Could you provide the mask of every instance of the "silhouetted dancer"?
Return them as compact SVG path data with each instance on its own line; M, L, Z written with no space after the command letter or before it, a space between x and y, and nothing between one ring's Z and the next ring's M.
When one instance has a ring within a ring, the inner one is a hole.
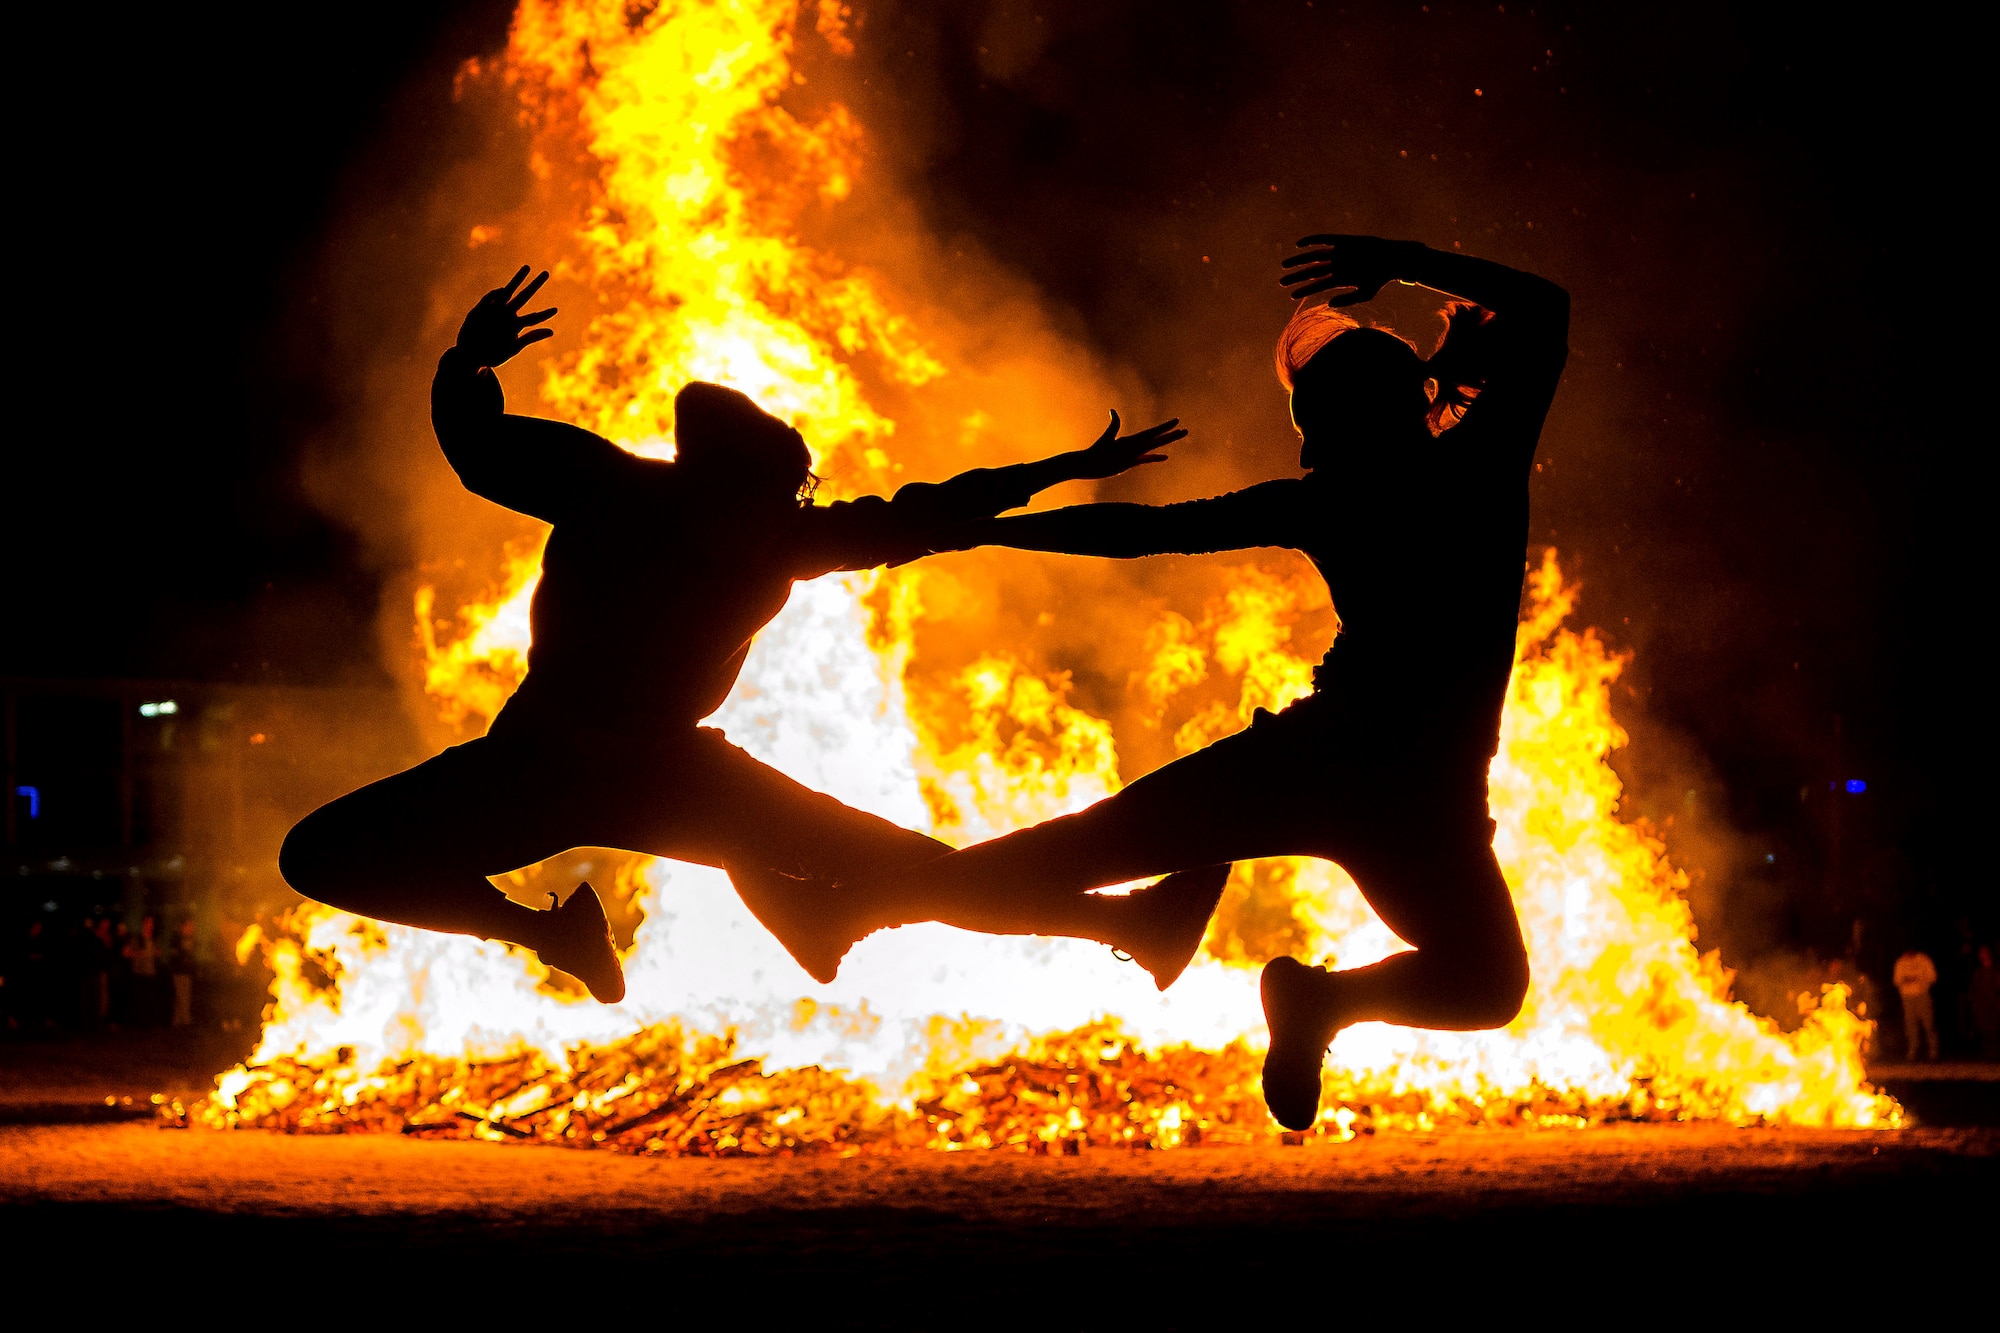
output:
M1512 664L1529 516L1528 479L1539 434L1567 357L1568 295L1550 282L1485 261L1376 237L1320 235L1287 263L1294 299L1337 288L1351 291L1295 315L1277 349L1307 475L1176 505L1094 504L974 523L968 543L1118 558L1284 546L1304 552L1327 581L1340 621L1335 644L1314 672L1314 692L1275 715L1260 709L1248 729L1165 766L1086 810L850 887L853 910L920 920L929 914L1012 934L1062 896L1180 868L1283 855L1313 855L1343 864L1379 915L1414 951L1337 973L1280 957L1265 968L1261 988L1272 1041L1264 1072L1265 1097L1280 1124L1303 1129L1316 1117L1323 1054L1343 1026L1369 1020L1460 1031L1501 1026L1518 1012L1528 980L1527 959L1510 895L1493 854L1486 784ZM1406 341L1329 309L1369 300L1390 280L1416 282L1453 296L1446 335L1428 362Z
M586 883L554 910L537 911L510 901L487 879L581 845L619 848L728 869L754 913L781 919L804 966L825 981L839 961L815 956L810 942L832 882L949 852L949 846L805 788L697 723L721 705L745 661L753 635L781 611L796 580L911 560L936 548L935 533L1024 504L1035 492L1065 480L1106 477L1165 456L1154 451L1184 436L1174 421L1119 439L1117 418L1092 446L1033 463L966 472L942 484L911 483L894 496L813 505L808 451L800 434L737 391L696 381L675 397L677 460L644 460L577 426L506 413L495 368L543 337L553 309L519 313L546 280L525 268L474 306L433 379L433 424L446 457L470 491L553 524L531 613L533 637L525 679L484 736L325 805L289 832L279 862L299 893L361 916L524 945L610 1003L623 997L624 982L600 899ZM1055 904L1040 932L1093 937L1176 974L1193 953L1222 882L1214 871L1153 885L1122 910ZM1187 940L1178 965L1161 952L1171 940Z

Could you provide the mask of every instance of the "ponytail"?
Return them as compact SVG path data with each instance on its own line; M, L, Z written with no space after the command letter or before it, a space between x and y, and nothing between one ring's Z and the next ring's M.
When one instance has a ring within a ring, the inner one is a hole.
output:
M1295 389L1298 375L1309 361L1335 338L1360 326L1356 320L1339 310L1322 303L1301 304L1296 309L1282 332L1275 349L1277 377L1288 393Z

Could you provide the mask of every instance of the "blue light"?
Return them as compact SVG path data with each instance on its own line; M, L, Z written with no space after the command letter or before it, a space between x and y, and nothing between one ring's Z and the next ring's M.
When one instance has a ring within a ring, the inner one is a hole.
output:
M1849 794L1863 794L1868 790L1866 781L1858 779L1849 779L1844 784L1844 790Z
M1767 853L1764 858L1765 864L1775 864L1776 859L1775 854Z
M38 787L32 786L17 786L15 795L28 797L29 806L29 817L31 821L39 818L40 793Z

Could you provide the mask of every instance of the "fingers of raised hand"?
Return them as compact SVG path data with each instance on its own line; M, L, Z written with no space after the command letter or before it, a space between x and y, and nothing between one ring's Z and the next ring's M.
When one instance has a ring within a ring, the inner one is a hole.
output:
M1322 282L1333 277L1336 270L1332 263L1323 263L1282 275L1279 280L1282 286L1292 287L1307 283Z
M526 327L538 324L554 316L559 311L554 306L542 310L531 312L517 316L517 321L522 327Z
M1309 282L1292 290L1289 294L1293 300L1300 301L1323 292L1339 288L1358 288L1358 284L1349 278L1331 277L1323 277L1318 280Z
M516 312L539 291L549 278L549 274L545 269L517 293L512 290L529 271L529 267L524 265L509 284L509 293L508 304L510 309Z
M1370 301L1376 297L1384 284L1379 282L1372 285L1357 286L1352 292L1328 299L1327 305L1338 308Z
M523 264L505 284L489 292L484 299L499 302L511 300L516 289L531 271L530 266Z
M518 339L516 345L517 350L539 341L554 337L554 330L545 328L527 330Z
M1306 265L1328 263L1351 257L1332 247L1315 247L1281 259L1281 267L1291 269Z

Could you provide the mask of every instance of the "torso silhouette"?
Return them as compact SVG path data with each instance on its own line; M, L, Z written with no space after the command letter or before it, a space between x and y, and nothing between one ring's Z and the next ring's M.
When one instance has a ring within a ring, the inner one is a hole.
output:
M553 525L531 611L532 640L526 678L494 724L494 735L533 733L635 744L680 733L720 707L742 669L753 636L783 609L794 581L838 570L900 563L931 551L931 534L969 518L985 517L1025 503L1030 495L1021 468L975 470L940 484L908 484L890 501L876 495L824 505L745 499L696 481L678 464L633 456L586 430L543 419L504 415L497 380L451 351L442 359L433 388L433 414L440 444L469 490Z
M1425 445L1430 454L1397 485L1349 489L1336 468L1323 468L1302 478L1270 481L1222 496L1162 506L1104 505L1091 507L1094 533L1066 549L1127 556L1145 551L1196 553L1269 546L1290 547L1306 555L1327 583L1342 628L1315 674L1316 689L1340 702L1343 721L1394 731L1422 757L1474 759L1492 754L1514 654L1529 518L1528 482L1534 449L1567 355L1560 337L1509 344L1461 421Z
M672 464L633 458L590 504L588 517L557 522L544 552L542 577L532 602L529 673L508 708L514 722L630 733L688 727L718 708L736 681L754 634L781 611L800 571L792 530L809 516L779 510L707 505L684 484Z

